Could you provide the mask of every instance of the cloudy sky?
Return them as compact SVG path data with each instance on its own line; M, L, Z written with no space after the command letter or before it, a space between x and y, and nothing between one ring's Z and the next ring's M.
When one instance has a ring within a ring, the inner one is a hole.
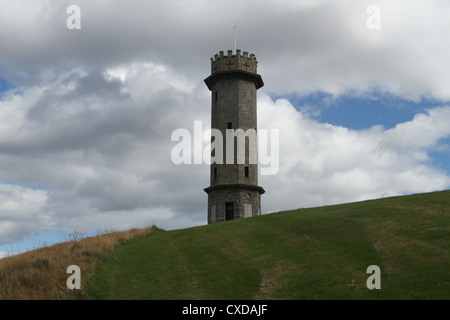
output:
M258 129L280 129L279 173L260 177L259 181L266 191L262 198L262 213L398 195L447 189L450 185L450 6L447 0L366 1L362 0L261 0L255 1L167 0L163 1L85 0L0 0L0 251L19 251L41 243L59 241L73 231L92 233L105 230L147 226L153 223L168 230L206 224L207 197L203 190L209 183L209 165L175 165L171 160L171 150L178 143L171 141L171 133L179 127L193 131L194 121L203 121L205 131L210 125L210 93L203 81L210 73L210 57L222 50L233 49L234 27L237 23L237 48L255 53L265 86L258 91ZM80 8L81 29L69 29L67 8L74 3Z

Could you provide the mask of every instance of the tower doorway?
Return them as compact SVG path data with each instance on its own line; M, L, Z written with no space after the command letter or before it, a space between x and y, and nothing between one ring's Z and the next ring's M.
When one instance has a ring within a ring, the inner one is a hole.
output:
M226 202L225 205L225 220L234 220L234 203L232 202Z

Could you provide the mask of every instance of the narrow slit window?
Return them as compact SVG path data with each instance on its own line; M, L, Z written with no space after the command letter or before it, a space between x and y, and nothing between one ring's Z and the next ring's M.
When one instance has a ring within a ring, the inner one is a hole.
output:
M214 179L217 179L217 168L214 168Z
M211 157L215 157L216 151L215 153L216 149L217 148L213 148L211 151ZM215 140L215 136L211 136L211 146Z
M232 122L228 122L227 125L227 129L232 129Z
M247 177L248 179L249 175L249 167L246 166L245 169L245 177Z
M218 92L215 92L214 96L216 97L214 99L216 103L218 100Z

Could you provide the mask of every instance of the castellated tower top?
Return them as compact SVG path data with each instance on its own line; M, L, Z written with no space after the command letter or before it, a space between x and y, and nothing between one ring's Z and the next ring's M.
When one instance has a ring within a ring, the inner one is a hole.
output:
M257 73L257 62L256 58L254 54L248 54L248 52L243 51L243 55L241 55L241 50L237 49L235 55L232 54L232 50L228 50L225 56L224 51L220 51L220 53L211 58L211 74L221 71L225 71L239 69L254 73Z
M233 56L233 50L228 50L226 55L223 50L211 58L211 76L204 80L210 91L213 84L217 81L225 77L228 78L235 77L254 82L256 89L261 88L264 84L261 76L257 74L257 60L254 54L249 54L245 50L242 55L240 50L238 48Z

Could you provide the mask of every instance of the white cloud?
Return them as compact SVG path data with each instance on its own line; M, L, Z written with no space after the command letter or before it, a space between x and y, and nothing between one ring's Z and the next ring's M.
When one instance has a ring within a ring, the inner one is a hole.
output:
M206 223L206 194L201 190L209 185L209 169L206 165L176 166L171 163L171 132L179 127L192 130L195 119L210 124L210 94L202 81L210 72L209 58L219 51L231 48L234 22L238 23L238 47L255 53L266 85L259 92L259 128L280 129L280 170L277 175L260 177L260 183L267 191L262 198L264 212L371 198L395 194L443 189L450 185L448 174L433 167L429 160L429 152L443 147L439 141L449 136L450 110L446 105L425 111L389 130L378 126L359 131L317 122L307 116L316 110L309 105L297 110L285 99L271 100L269 93L279 97L287 93L298 95L319 91L338 95L350 92L357 96L376 90L419 102L424 97L445 101L450 99L448 60L450 53L448 16L450 8L448 1L333 1L230 1L221 9L212 1L149 1L130 4L120 1L97 2L80 0L82 30L72 32L66 28L66 9L71 1L0 0L0 74L18 87L0 96L0 209L0 243L14 242L35 231L58 229L67 231L147 224L153 222L168 228L179 228ZM368 30L366 7L372 3L381 7L381 30ZM34 184L42 185L41 189L30 188Z
M440 107L426 111L428 114L422 113L415 115L413 120L395 125L397 126L386 133L386 143L387 143L410 149L419 150L423 148L429 148L437 145L439 139L450 135L450 126L448 125L450 120L450 107Z
M42 77L42 70L50 68L59 73L75 66L107 68L125 63L147 61L172 67L192 77L192 82L200 83L209 70L207 59L219 50L232 48L234 22L238 22L238 47L256 52L267 86L264 90L278 93L287 92L306 93L318 90L338 95L348 91L359 92L375 89L387 91L407 99L419 100L422 96L446 100L450 100L449 79L447 69L450 46L446 40L450 30L448 20L450 5L447 0L421 1L406 0L392 1L386 0L364 1L359 0L287 1L230 1L217 13L218 7L211 1L149 1L131 5L116 0L106 3L78 0L82 18L82 30L72 32L65 27L66 11L69 1L48 2L25 0L15 2L0 0L0 43L4 43L0 68L5 76L17 83L28 83ZM366 10L369 5L378 5L381 11L381 30L368 30L366 23L368 16Z
M0 119L4 130L0 140L0 148L3 152L0 158L0 172L3 179L18 185L7 185L3 187L3 200L0 228L0 243L15 241L34 231L59 229L68 232L78 230L143 226L153 223L170 228L175 228L204 223L204 202L195 200L204 198L203 189L209 181L207 166L193 166L187 170L171 163L170 156L173 143L170 139L172 131L180 127L190 128L195 120L209 121L209 117L203 110L208 109L209 101L207 90L200 91L186 78L167 67L150 64L133 64L123 66L122 78L119 82L113 77L116 73L108 71L104 73L94 70L87 72L76 70L67 74L49 76L45 84L35 86L18 93L9 92L1 102ZM38 183L46 190L35 190L18 186Z
M53 223L51 216L46 211L48 203L48 193L43 190L36 190L9 184L0 184L0 228L1 242L11 242L21 239L25 235L37 231L52 227Z

